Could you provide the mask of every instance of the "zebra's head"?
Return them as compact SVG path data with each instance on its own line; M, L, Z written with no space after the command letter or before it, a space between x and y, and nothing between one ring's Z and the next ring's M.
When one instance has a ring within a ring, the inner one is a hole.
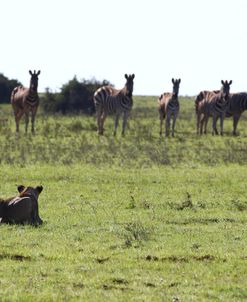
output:
M230 91L230 85L232 84L232 80L229 81L229 83L226 79L225 83L222 79L221 83L222 83L221 93L224 99L227 99L229 95Z
M126 90L126 94L130 97L132 96L134 83L133 81L135 77L135 75L134 74L130 75L125 74L125 77L127 81L126 82L125 86Z
M31 76L30 85L30 89L33 91L37 91L38 83L38 77L40 73L40 70L36 73L35 69L33 73L32 72L30 69L29 72Z
M173 97L177 98L178 96L179 91L179 87L181 80L182 79L175 79L175 81L172 77L173 89Z

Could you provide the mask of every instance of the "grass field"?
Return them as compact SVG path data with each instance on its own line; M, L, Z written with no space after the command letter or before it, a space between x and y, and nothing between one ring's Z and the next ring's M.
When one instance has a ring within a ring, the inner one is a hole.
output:
M181 109L177 124L175 138L159 138L159 123L155 97L135 97L135 104L126 133L126 137L122 138L120 128L116 138L113 137L113 118L106 119L106 135L102 138L97 136L94 116L45 116L41 111L37 118L36 135L25 135L23 123L19 136L15 134L14 120L9 106L0 106L0 116L8 116L8 122L0 127L1 162L0 177L2 198L15 195L17 184L45 186L40 198L40 216L45 221L41 227L1 225L0 266L0 301L199 301L247 301L247 253L246 249L247 235L246 227L247 197L246 185L247 141L247 117L242 117L239 126L240 135L236 137L231 136L232 120L225 121L225 137L214 137L210 135L199 137L195 134L195 121L193 100L186 98L181 99Z

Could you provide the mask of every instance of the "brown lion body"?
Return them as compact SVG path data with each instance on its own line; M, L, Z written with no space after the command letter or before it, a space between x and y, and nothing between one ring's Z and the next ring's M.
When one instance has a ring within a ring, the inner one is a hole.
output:
M31 224L37 225L43 223L42 219L39 217L38 204L38 197L44 187L39 186L35 188L31 187L18 186L19 193L17 196L5 199L0 199L0 222L3 223Z

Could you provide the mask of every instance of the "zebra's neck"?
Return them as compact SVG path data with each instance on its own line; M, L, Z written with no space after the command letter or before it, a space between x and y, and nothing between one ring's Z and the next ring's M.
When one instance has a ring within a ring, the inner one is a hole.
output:
M173 94L172 95L171 102L176 103L178 103L178 96Z
M32 106L36 104L38 100L38 95L37 91L31 90L29 89L28 93L26 97L26 102L30 104Z
M126 86L120 91L124 94L124 95L130 98L132 98L132 91L128 90Z
M37 87L35 88L31 86L29 88L29 94L33 94L32 95L39 93L37 91Z

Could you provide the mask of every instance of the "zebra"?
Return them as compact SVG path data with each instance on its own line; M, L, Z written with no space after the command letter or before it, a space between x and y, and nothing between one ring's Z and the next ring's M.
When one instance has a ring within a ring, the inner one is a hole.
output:
M179 87L181 80L182 79L175 79L175 81L172 77L173 88L173 92L171 93L162 93L158 100L158 109L160 116L160 135L161 137L162 133L163 120L166 119L165 130L166 137L167 136L169 136L170 130L170 122L172 115L173 117L172 130L172 135L174 138L174 132L176 120L177 116L179 112L179 101L178 99Z
M209 117L212 116L213 120L212 127L212 135L217 134L218 136L218 132L216 127L216 123L219 117L220 119L220 134L223 135L223 125L225 116L229 105L230 85L232 84L232 80L223 82L225 81L221 80L222 86L221 91L216 93L212 92L205 93L206 97L200 100L197 98L196 106L197 120L197 126L200 122L200 134L202 134L203 124L205 121L205 127L206 129L207 122ZM204 117L201 119L201 115Z
M229 106L226 112L226 117L233 117L233 135L237 135L236 131L237 129L238 122L242 113L246 110L247 110L247 93L243 92L239 93L234 93L230 94L229 99Z
M32 133L34 133L34 128L35 118L39 104L39 96L37 91L38 85L38 77L40 74L40 69L36 74L36 71L32 72L33 71L29 70L31 76L29 89L22 86L18 86L14 88L11 94L11 102L13 109L15 118L16 126L16 132L19 132L19 123L21 118L25 113L25 131L27 134L29 119L29 113L31 112Z
M242 113L246 110L247 110L247 93L245 92L241 92L239 93L235 93L229 94L229 105L226 111L226 113L225 117L228 118L233 117L233 135L237 135L237 131L236 133L238 123ZM213 92L207 91L201 91L196 98L195 102L196 104L196 112L198 120L199 120L203 123L205 128L204 132L206 135L207 129L207 124L208 118L204 121L200 120L200 118L197 113L199 102L204 99L208 98L207 94L217 93L220 91L211 91ZM198 123L197 125L197 129L199 128ZM200 134L202 134L202 131L200 131Z
M125 131L127 120L133 105L132 95L135 75L134 74L130 75L125 74L125 79L127 80L125 85L122 89L118 90L110 86L104 86L98 89L94 94L94 101L96 112L97 123L98 129L98 134L103 136L104 128L104 122L106 118L109 113L113 113L116 115L115 120L114 137L117 131L119 119L121 114L123 114L122 135L123 136L125 135Z
M221 91L219 90L210 91L204 90L205 91L201 91L197 96L195 100L195 110L197 118L197 134L202 134L203 132L203 124L204 126L204 134L208 133L207 132L207 125L209 117L209 116L202 113L200 109L200 102L204 100L206 100L207 101ZM203 115L203 118L202 116Z

